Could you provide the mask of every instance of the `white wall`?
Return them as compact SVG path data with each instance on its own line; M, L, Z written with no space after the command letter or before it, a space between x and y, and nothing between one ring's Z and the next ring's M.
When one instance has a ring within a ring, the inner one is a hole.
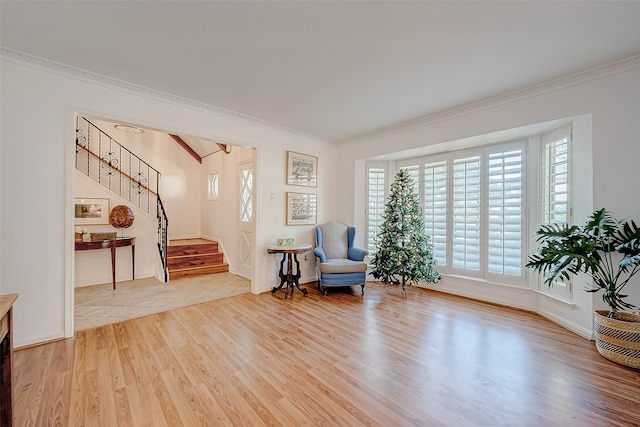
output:
M584 210L589 205L591 210L606 207L619 217L640 219L640 199L637 187L637 170L640 157L640 60L618 69L614 68L549 85L465 107L401 128L340 146L336 170L341 187L339 193L337 218L342 221L355 224L364 230L364 213L361 200L364 187L363 159L416 148L574 116L591 117L592 129L582 123L577 134L579 149L589 150L592 143L592 182L587 183L591 193L578 195ZM439 289L486 300L499 302L536 311L584 336L591 336L593 308L603 307L600 294L593 295L582 291L584 283L576 281L574 292L574 304L566 304L530 290L467 281L449 277L433 287ZM630 302L640 306L640 276L628 288ZM364 236L360 234L357 244L364 245ZM575 155L591 157L591 153L579 152ZM576 171L580 177L586 171Z
M171 226L169 230L169 239L195 238L201 236L201 192L203 184L201 180L201 164L165 132L161 132L147 129L144 133L135 134L115 129L113 123L95 118L87 117L91 122L110 136L123 146L141 158L161 173L159 187L162 200Z
M74 112L81 112L113 121L139 124L146 128L171 131L207 139L256 148L256 243L252 292L269 291L277 283L275 270L276 258L266 253L266 248L284 228L284 192L295 188L284 184L285 154L289 149L319 157L319 185L307 192L318 193L319 222L335 218L336 210L335 194L337 185L334 163L337 148L319 140L232 115L189 101L160 96L156 93L82 73L58 65L2 55L1 143L2 156L0 168L1 195L0 292L21 294L15 306L15 347L72 335L73 277L73 161L75 130ZM313 243L313 226L286 227L300 242ZM276 194L276 202L270 202L271 194Z

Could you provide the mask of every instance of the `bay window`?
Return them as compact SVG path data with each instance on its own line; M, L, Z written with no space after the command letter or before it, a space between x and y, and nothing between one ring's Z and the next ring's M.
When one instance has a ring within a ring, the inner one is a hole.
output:
M425 231L433 243L437 272L484 280L494 283L526 287L527 281L523 266L532 244L529 231L543 223L567 221L569 217L569 197L568 178L571 125L550 132L496 144L389 162L386 169L383 162L368 165L369 204L367 215L369 251L374 252L376 231L382 221L384 191L380 186L387 188L393 177L389 174L389 170L406 169L413 180L415 192L421 201L424 215ZM536 169L527 177L527 167ZM563 284L558 291L567 292Z

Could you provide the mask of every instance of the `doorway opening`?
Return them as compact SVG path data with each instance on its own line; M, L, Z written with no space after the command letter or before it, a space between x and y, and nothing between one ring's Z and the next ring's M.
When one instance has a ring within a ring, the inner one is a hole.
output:
M255 198L251 196L252 216L248 226L237 219L237 208L240 198L240 185L234 177L239 164L255 165L255 149L218 143L209 140L152 129L143 125L119 122L89 115L77 114L88 119L112 138L159 170L161 174L158 191L166 210L169 224L167 232L169 243L181 240L204 240L218 242L223 259L230 269L217 277L207 273L208 281L199 276L174 278L174 284L179 280L185 290L191 286L193 292L181 294L180 299L184 304L173 304L162 300L162 292L173 288L171 274L167 285L162 284L162 267L158 253L157 217L132 206L135 222L126 232L136 237L135 264L131 261L131 255L123 250L116 250L116 290L111 289L111 272L109 251L92 251L74 252L71 257L73 267L67 290L67 321L85 315L111 313L103 317L118 321L127 312L135 317L213 299L249 292L253 286L252 254L255 250L254 235L255 222L253 217ZM72 166L71 177L73 199L80 197L107 199L110 208L128 202L95 182ZM113 228L109 223L81 227L90 233L109 231ZM121 303L111 308L96 303L103 300L100 291L109 292L112 300ZM102 151L113 152L110 147L101 147L105 143L104 136L102 141L96 141L98 162L104 164ZM216 198L209 197L209 179L212 171L216 171ZM241 266L238 236L241 225L245 239L242 248L244 255ZM143 295L137 308L132 307L134 286ZM255 184L252 172L249 190L254 191ZM74 218L70 218L74 228L79 231ZM150 291L157 291L157 299Z

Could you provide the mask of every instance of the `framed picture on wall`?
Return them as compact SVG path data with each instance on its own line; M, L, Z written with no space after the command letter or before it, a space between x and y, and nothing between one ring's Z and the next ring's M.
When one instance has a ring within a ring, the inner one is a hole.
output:
M304 193L287 192L286 195L287 204L286 211L286 225L315 225L317 220L317 195Z
M75 198L74 213L74 222L76 225L97 224L109 224L109 199L105 198Z
M287 184L311 187L317 187L317 176L318 158L314 156L299 153L291 151L287 151Z

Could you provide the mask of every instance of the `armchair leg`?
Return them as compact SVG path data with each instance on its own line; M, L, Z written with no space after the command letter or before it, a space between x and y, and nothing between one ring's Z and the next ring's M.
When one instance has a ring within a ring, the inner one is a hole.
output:
M363 296L364 294L364 292L365 284L363 284L361 285L362 291Z
M319 283L321 282L319 280L318 283L318 291L324 295L325 297L327 294L327 289Z

